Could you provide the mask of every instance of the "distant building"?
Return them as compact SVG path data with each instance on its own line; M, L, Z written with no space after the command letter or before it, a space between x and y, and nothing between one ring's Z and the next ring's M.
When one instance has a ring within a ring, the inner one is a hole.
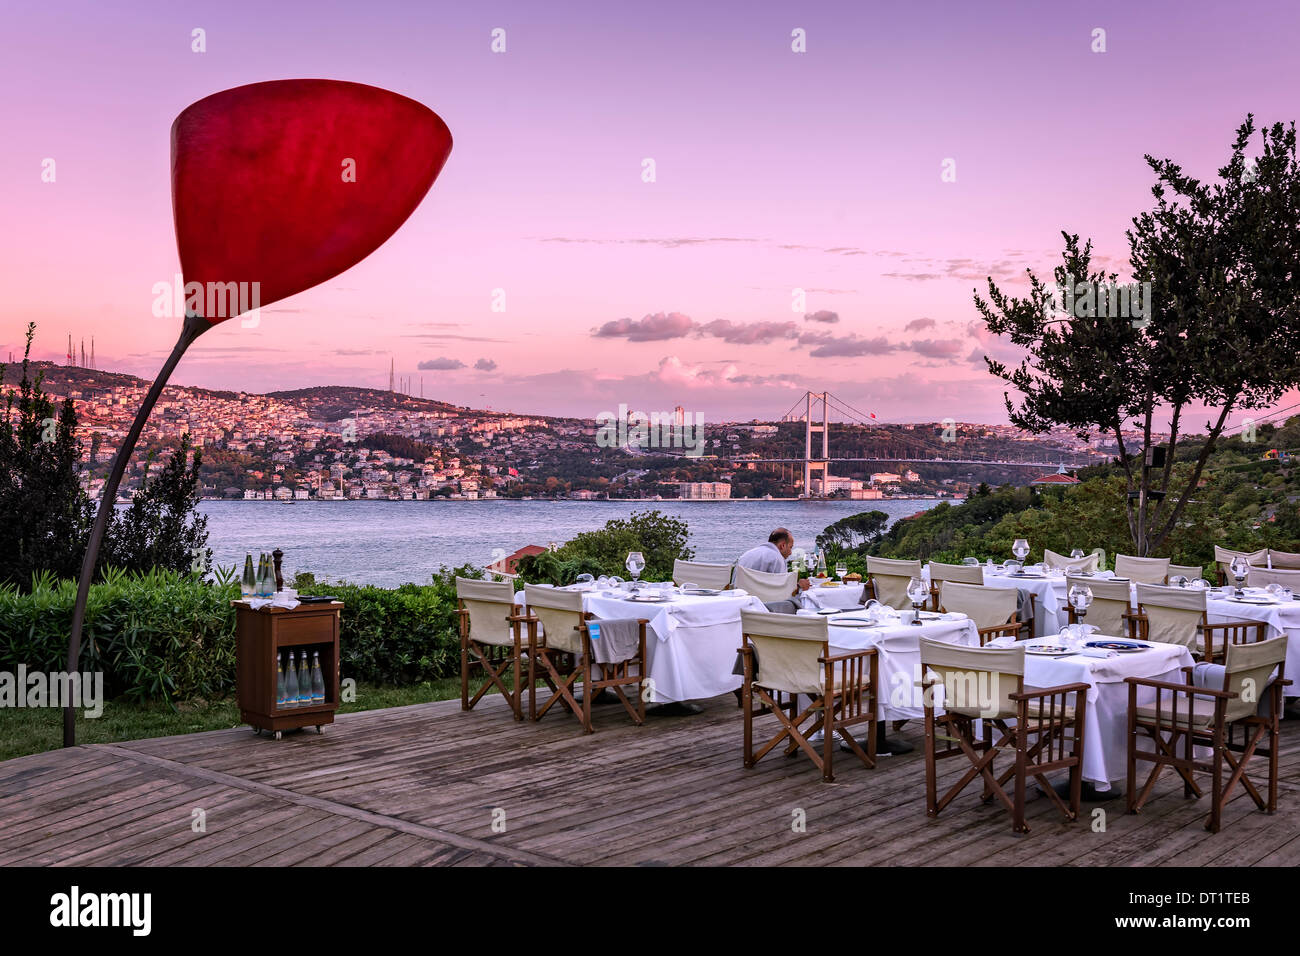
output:
M873 473L870 477L871 484L876 485L901 484L902 478L899 474L893 473L882 472L880 473Z
M1079 479L1067 473L1063 464L1057 472L1040 476L1028 482L1032 486L1066 486L1080 483Z
M731 498L731 484L727 482L685 482L678 483L679 495L680 499L701 500L719 500Z
M546 547L538 545L528 545L488 565L485 569L493 573L509 576L517 575L517 563L523 557L536 555L548 551Z

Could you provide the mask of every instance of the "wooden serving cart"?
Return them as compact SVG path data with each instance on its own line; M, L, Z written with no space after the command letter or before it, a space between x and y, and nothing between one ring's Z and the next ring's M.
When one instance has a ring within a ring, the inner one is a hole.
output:
M237 695L242 721L253 727L259 735L264 729L280 739L282 732L314 725L320 734L324 724L332 723L339 704L339 639L342 602L301 604L293 610L268 605L254 611L245 600L233 603L237 613ZM285 651L319 653L324 683L325 702L306 706L282 707L277 705L278 661Z

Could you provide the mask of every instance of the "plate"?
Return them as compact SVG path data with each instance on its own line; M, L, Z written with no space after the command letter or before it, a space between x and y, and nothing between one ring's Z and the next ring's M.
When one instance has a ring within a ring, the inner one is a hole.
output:
M842 618L829 621L829 623L838 626L863 628L868 627L883 626L874 623L864 618Z
M667 597L660 595L647 595L643 596L631 596L626 600L636 603L663 603L667 601Z
M832 615L865 610L865 605L849 605L844 607L840 607L823 609L818 609L816 613L820 615Z
M1144 650L1150 649L1150 645L1132 641L1118 640L1101 640L1087 642L1084 647L1112 650L1121 653L1132 653Z
M819 586L821 587L826 588L833 588L840 587L841 583L837 581L827 581Z
M1255 597L1249 596L1243 597L1235 597L1229 598L1231 602L1255 605L1271 605L1277 602L1270 598Z
M1036 645L1026 645L1025 650L1027 654L1046 656L1064 656L1072 654L1076 652L1068 646L1059 644L1040 644Z
M722 592L718 589L698 588L692 589L683 589L681 593L684 595L695 596L717 596Z

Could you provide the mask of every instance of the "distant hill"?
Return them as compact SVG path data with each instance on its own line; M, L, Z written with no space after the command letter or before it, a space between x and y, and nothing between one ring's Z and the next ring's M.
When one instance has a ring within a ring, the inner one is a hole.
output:
M412 411L465 413L463 407L431 399L423 399L385 390L347 386L330 385L266 393L269 397L302 405L316 420L335 421L349 417L356 408L369 407L391 410L407 409Z

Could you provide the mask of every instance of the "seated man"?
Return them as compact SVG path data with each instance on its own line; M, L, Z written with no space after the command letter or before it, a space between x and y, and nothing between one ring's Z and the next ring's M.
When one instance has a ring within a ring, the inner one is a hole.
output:
M737 563L741 566L756 571L777 574L786 573L788 560L793 548L793 537L786 528L777 528L770 535L767 543L748 550L739 559ZM808 579L801 579L797 584L801 590L809 587Z

